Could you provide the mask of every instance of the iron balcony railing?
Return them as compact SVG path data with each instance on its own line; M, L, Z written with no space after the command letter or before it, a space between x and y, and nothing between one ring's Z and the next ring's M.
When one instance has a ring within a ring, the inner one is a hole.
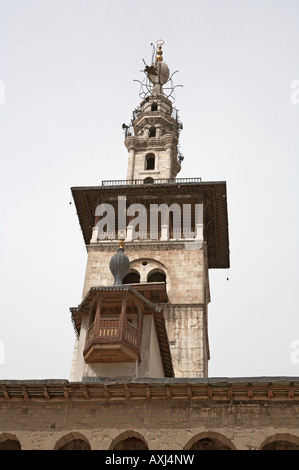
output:
M117 186L140 185L145 185L170 184L176 184L180 183L182 184L195 183L199 183L202 181L200 177L192 178L183 178L161 179L154 179L149 177L144 179L122 180L108 180L102 181L102 186Z

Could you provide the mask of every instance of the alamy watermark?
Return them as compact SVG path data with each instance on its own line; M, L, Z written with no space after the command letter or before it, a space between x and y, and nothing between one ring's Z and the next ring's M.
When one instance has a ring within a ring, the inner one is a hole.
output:
M291 89L295 90L291 93L290 99L292 104L299 104L299 80L293 80L291 84Z
M5 363L5 349L4 342L0 340L0 365Z
M183 240L185 245L185 249L201 249L203 241L203 204L184 204L180 205L176 203L169 205L165 203L144 205L139 203L135 203L127 207L127 203L126 196L118 196L117 212L112 204L108 203L102 203L97 206L95 211L96 223L93 229L93 233L91 242L96 242L99 240L109 240L122 239L128 241L139 240L155 240L166 241L170 239L176 239Z
M299 363L299 340L293 340L290 347L293 349L293 350L290 357L291 363L294 365L298 365Z
M5 86L3 81L1 79L0 81L0 104L5 104Z

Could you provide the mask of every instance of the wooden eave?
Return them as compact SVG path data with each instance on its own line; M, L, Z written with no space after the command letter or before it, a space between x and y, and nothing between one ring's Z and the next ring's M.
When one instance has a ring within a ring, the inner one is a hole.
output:
M131 200L138 201L138 199L156 197L162 202L165 196L191 195L204 201L204 217L205 241L207 242L208 260L209 268L230 268L229 242L227 200L226 187L226 182L197 182L195 183L159 183L139 185L129 185L127 184L111 186L83 187L75 187L71 188L72 194L76 208L81 229L86 247L90 244L92 233L92 229L95 222L95 211L97 206L103 202L109 202L119 196L125 196Z
M147 379L136 379L132 381L126 381L91 378L82 382L70 382L66 380L0 380L0 402L5 402L6 406L16 401L25 403L32 402L84 402L88 401L116 403L129 400L172 400L176 401L183 400L186 406L186 400L199 404L209 402L236 404L240 403L244 406L255 403L284 403L288 405L299 403L299 382L298 377L247 377L242 378L225 378L197 379L185 378Z

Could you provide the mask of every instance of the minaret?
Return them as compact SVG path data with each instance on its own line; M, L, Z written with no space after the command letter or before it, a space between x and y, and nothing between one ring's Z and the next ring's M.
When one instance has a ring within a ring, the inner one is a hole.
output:
M208 333L208 306L210 301L209 268L229 268L229 250L226 183L222 181L203 182L200 177L177 178L182 158L178 149L180 131L182 127L169 95L164 94L170 74L167 64L163 60L162 44L160 41L154 62L145 68L147 84L139 108L133 112L132 126L123 125L125 132L125 145L128 150L128 165L127 178L121 181L117 180L103 181L100 186L71 188L88 255L82 302L79 306L71 309L73 322L77 336L74 352L71 379L77 381L92 377L208 377L209 348ZM123 277L121 285L117 285L109 268L112 258L119 249L118 244L120 238L124 239L126 258L119 252L117 259L128 266L128 273Z
M158 49L155 61L150 66L146 66L145 72L151 85L151 91L140 104L133 114L131 132L127 132L125 143L129 153L128 162L127 181L156 179L173 179L180 172L181 166L178 156L178 150L177 148L181 124L178 120L177 110L173 109L172 103L165 95L163 91L163 87L168 81L171 74L167 65L163 60L162 44L163 40L158 43Z

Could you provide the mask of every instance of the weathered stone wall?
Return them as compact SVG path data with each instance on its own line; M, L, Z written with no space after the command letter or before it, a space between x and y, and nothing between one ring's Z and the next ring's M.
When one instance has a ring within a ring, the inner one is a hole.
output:
M131 268L139 273L141 283L146 283L148 275L155 271L163 271L166 275L166 283L168 303L162 305L172 355L175 377L206 377L208 373L208 364L209 352L207 322L207 304L209 299L206 293L209 289L208 284L208 273L203 249L185 250L183 243L178 250L178 245L172 242L160 243L147 243L134 242L126 244L126 253L129 258ZM113 285L113 278L109 268L109 261L117 249L117 244L102 244L88 246L88 257L83 295L84 297L92 286ZM78 348L77 361L83 362L82 354ZM86 372L82 375L94 375L94 371ZM99 372L100 367L92 367Z
M164 315L170 344L170 348L176 377L207 377L208 372L207 331L205 306L201 304L190 305L186 304L172 305L171 304L164 309Z
M259 449L268 441L281 438L299 443L299 402L217 403L208 400L204 401L172 399L151 400L128 400L112 403L89 400L72 402L68 401L55 402L35 401L9 401L0 403L0 433L8 433L15 436L19 441L22 449L51 450L67 435L80 436L88 442L92 450L102 450L113 449L120 436L140 435L150 450L175 450L190 449L193 443L200 438L215 438L230 448L239 450Z
M205 302L205 286L208 282L204 264L204 253L202 249L186 250L183 246L180 250L175 248L175 243L171 242L153 244L136 242L126 243L125 247L125 251L130 261L132 267L140 273L141 277L140 282L146 282L147 276L154 269L161 269L166 273L167 279L167 291L170 303L189 303L189 304ZM93 286L108 286L113 284L113 277L109 268L109 263L112 257L117 250L117 244L100 244L88 246L88 258L83 292L83 296L87 294L88 290ZM142 265L146 262L146 266Z
M176 172L174 175L172 170L173 164L174 155L176 155L176 149L171 150L159 149L153 150L145 150L142 152L138 151L135 156L134 163L133 175L133 179L144 179L150 177L154 179L166 179L171 178L176 176ZM153 154L155 155L155 168L152 170L146 170L145 167L146 155ZM130 168L130 161L128 166Z

